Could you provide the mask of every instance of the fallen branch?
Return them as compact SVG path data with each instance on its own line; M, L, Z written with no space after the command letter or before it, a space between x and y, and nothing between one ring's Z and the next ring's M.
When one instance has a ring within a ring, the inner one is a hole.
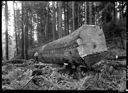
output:
M89 77L90 78L92 76L86 76L86 77L80 80L78 84L79 86L78 85L78 90L81 90L82 89L84 84L85 84Z
M4 65L8 63L17 64L15 63L21 64L26 62L27 61L29 60L21 59L11 59L13 60L9 60L2 62L2 65Z
M31 78L22 88L22 89L26 87L29 83L35 76L31 77Z

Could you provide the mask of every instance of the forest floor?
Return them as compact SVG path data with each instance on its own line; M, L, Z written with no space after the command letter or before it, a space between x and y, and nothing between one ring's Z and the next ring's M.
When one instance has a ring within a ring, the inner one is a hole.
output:
M41 63L37 64L34 63L34 60L28 60L28 62L23 64L17 64L19 63L13 64L9 63L5 65L2 66L2 89L5 90L47 90L113 90L124 91L126 88L126 66L121 66L117 63L119 62L127 64L126 63L126 59L122 60L101 60L97 66L99 66L97 68L102 72L98 73L92 71L82 72L83 71L76 72L71 75L67 74L69 73L64 70L65 71L59 71L60 67L56 65L48 64ZM118 52L119 55L121 52L117 50L112 50ZM36 74L34 75L33 76L33 72L34 70Z

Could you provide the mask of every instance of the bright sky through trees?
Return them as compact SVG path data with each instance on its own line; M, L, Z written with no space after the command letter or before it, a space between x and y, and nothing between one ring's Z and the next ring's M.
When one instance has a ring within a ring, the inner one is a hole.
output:
M13 37L13 40L14 39L16 38L12 36L14 35L14 16L13 5L13 1L9 1L7 2L8 4L8 10L9 14L8 12L9 16L8 14L9 19L8 22L9 26L8 24L8 29L9 35ZM5 33L5 8L3 5L2 10L2 33ZM15 9L21 9L21 3L17 1L17 6L15 3L15 7L14 5ZM34 39L37 40L37 36L38 35L34 34ZM3 40L5 38L4 34L3 36ZM35 26L35 30L36 30L36 24ZM35 32L36 34L36 31L34 31ZM4 40L3 42L5 42Z
M14 33L14 25L13 27L14 23L14 20L13 13L14 15L13 11L14 13L13 8L13 2L12 1L8 1L8 5L9 15L9 19L8 24L9 22L8 31L10 36L11 34L11 37ZM5 31L5 7L2 7L2 33L6 32Z
M9 1L7 2L8 6L8 10L9 14L8 12L9 16L8 14L9 18L8 23L9 23L8 30L10 36L11 34L11 37L14 33L14 16L13 5L13 1ZM5 7L3 5L2 10L2 33L6 32L5 31ZM21 9L21 3L17 3L17 8Z

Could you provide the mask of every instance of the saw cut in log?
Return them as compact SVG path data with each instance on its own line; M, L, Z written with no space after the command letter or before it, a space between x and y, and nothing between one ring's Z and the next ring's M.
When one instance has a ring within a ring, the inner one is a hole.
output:
M77 48L81 57L87 56L87 55L101 52L106 51L107 51L107 48L104 34L102 29L99 28L101 27L94 25L84 25L82 28L81 32L80 30L80 36L79 34L80 38L78 38L82 40L80 41L80 40L76 42L80 42L82 43Z

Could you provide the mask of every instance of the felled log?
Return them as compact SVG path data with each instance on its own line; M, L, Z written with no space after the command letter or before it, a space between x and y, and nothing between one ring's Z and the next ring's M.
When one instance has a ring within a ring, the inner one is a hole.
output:
M54 57L59 58L63 58L61 59L65 58L69 59L73 58L71 56L79 57L84 57L88 55L99 53L105 51L107 51L107 48L105 39L104 34L102 30L99 26L91 25L84 25L82 26L70 34L66 36L54 41L47 44L39 48L38 52L39 54L40 59L43 55L43 57L56 58ZM76 54L76 49L79 52L77 53ZM71 55L69 53L70 50L71 54ZM78 40L81 39L81 41Z
M54 41L48 43L40 47L38 47L33 51L28 53L28 56L31 57L33 56L35 51L38 52L39 56L38 55L39 59L40 62L53 63L63 63L63 58L70 60L74 57L82 57L82 58L88 55L91 55L102 52L107 51L107 48L105 38L103 31L99 26L93 25L87 25L85 24L73 32L68 35ZM61 61L57 61L53 59L58 59Z

